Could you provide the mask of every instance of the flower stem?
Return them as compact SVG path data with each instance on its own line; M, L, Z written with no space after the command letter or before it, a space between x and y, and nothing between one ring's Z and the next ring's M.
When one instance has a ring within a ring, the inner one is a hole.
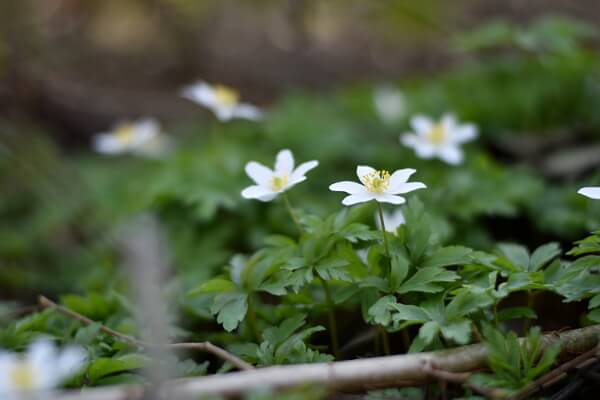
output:
M301 232L303 231L302 227L295 213L287 195L284 191L282 194L282 196L286 208L298 230Z
M256 314L254 308L254 302L250 293L247 298L247 308L248 324L251 332L255 339L258 343L260 341L260 337L257 326L257 322Z
M335 313L334 304L329 286L326 280L320 277L319 278L323 287L325 294L326 302L328 310L329 325L329 329L332 351L335 357L338 358L338 348L339 350L338 339L337 326Z
M386 234L386 230L385 226L383 210L381 203L377 202L378 206L379 215L382 233L386 253L389 259L391 260L391 256L390 254L389 247Z
M388 333L384 327L380 325L379 328L380 334L382 339L383 349L385 355L391 355L391 353L389 337Z

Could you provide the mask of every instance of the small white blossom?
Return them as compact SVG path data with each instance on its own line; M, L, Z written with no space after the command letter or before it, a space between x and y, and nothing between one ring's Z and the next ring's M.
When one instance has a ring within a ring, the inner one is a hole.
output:
M406 113L406 101L401 91L391 86L379 86L374 90L373 95L374 108L380 119L387 124L392 124L399 121Z
M454 115L447 114L442 117L440 121L436 122L425 116L416 116L411 119L411 125L414 131L401 135L400 139L402 144L415 150L416 154L421 158L428 159L437 157L449 164L454 165L462 163L464 157L461 145L476 138L478 134L477 127L473 124L459 124Z
M278 194L282 193L297 184L306 180L305 174L309 171L318 166L318 161L314 160L303 163L294 169L294 160L292 152L286 149L281 151L277 154L275 166L274 170L254 161L248 162L245 167L246 174L257 184L248 187L241 192L242 197L249 199L257 199L265 202L273 200Z
M405 224L405 218L401 208L397 208L390 213L385 211L383 213L383 217L386 231L395 234L399 226ZM375 220L377 228L381 230L381 223L379 213L375 213Z
M578 193L589 198L593 199L600 200L600 187L584 187L579 190Z
M205 82L199 82L186 87L181 91L181 95L185 98L209 109L215 114L220 121L228 121L232 119L237 118L252 120L260 120L263 116L263 112L258 108L250 104L240 102L240 95L235 89L222 85L211 85Z
M402 204L406 202L405 198L399 195L423 188L426 188L425 184L418 182L408 182L409 177L417 171L413 169L404 169L398 170L391 174L387 171L383 170L376 170L368 166L358 166L356 172L359 179L362 184L350 181L344 181L335 183L329 186L329 190L345 192L350 194L342 200L342 204L349 206L356 204L373 200L380 202L395 204Z
M163 155L167 150L169 146L168 138L161 131L160 125L156 120L147 118L132 122L128 121L119 123L109 132L98 133L94 138L93 147L98 153L113 155L128 153L151 157L157 157Z
M0 399L7 400L15 400L24 398L33 399L43 399L48 398L43 394L57 387L83 367L86 357L84 350L78 347L69 347L60 351L48 340L43 339L33 343L24 355L0 351Z

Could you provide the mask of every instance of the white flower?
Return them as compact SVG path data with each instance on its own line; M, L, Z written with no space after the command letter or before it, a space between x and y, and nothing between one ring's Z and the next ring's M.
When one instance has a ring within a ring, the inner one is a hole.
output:
M435 122L429 118L424 116L416 116L411 119L411 123L414 133L406 133L400 136L401 143L414 149L420 158L428 159L437 157L449 164L455 165L460 164L463 160L463 153L460 146L464 143L472 140L476 138L478 134L477 127L473 124L459 124L454 115L450 114L445 114L439 122Z
M402 93L397 89L391 86L381 86L376 88L373 94L374 107L380 119L387 124L392 124L400 120L405 115L406 109L406 102Z
M69 347L60 351L48 340L43 339L33 343L24 355L0 351L0 399L6 400L21 399L24 393L35 393L46 392L55 388L83 367L86 356L84 350L78 347ZM39 398L47 398L43 396Z
M156 120L147 118L132 122L127 121L117 124L112 131L98 134L94 137L93 148L100 153L114 155L118 154L129 153L152 157L156 157L165 153L169 146L168 138L161 131L160 125Z
M220 121L228 121L235 118L254 120L260 120L263 116L263 112L258 108L252 105L239 102L240 94L235 90L223 85L211 85L205 82L199 82L186 87L181 91L181 95L185 98L209 109L215 114Z
M275 166L274 170L254 161L248 162L245 167L245 171L250 178L255 181L256 185L250 186L243 190L241 194L244 198L251 199L257 199L265 202L273 200L278 194L282 193L297 184L306 180L305 174L309 171L318 166L318 161L314 160L302 163L294 170L294 160L292 152L286 149L281 151L277 154Z
M579 190L578 193L592 199L600 200L600 187L584 187Z
M389 213L385 211L383 213L383 217L386 231L395 234L399 226L405 224L405 218L401 208L396 208L393 212ZM375 220L377 228L381 230L381 223L379 213L375 213Z
M387 171L383 170L378 171L368 166L358 166L356 172L358 177L362 184L349 181L336 182L328 187L333 191L341 191L350 194L342 200L342 204L349 206L356 204L373 200L380 202L395 204L402 204L406 202L405 198L399 195L423 188L426 188L425 184L418 182L408 182L409 177L417 171L413 169L404 169L398 170L391 174Z

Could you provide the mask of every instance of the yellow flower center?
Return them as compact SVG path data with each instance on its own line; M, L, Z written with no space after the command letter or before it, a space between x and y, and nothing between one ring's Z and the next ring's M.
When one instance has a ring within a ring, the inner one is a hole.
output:
M126 145L131 144L134 138L135 133L135 129L134 125L129 123L118 125L114 131L114 135L121 144Z
M271 189L274 191L279 191L285 188L286 185L288 184L289 178L286 174L281 176L274 176L271 181Z
M435 124L427 134L426 136L429 142L433 144L438 145L444 143L446 139L446 132L444 126L441 124Z
M374 193L382 193L386 191L389 187L390 183L390 173L386 170L381 170L377 171L374 171L364 176L362 180L368 191Z
M33 371L29 363L21 361L11 368L9 372L9 380L13 383L15 387L22 391L34 389L34 385L35 381Z
M235 90L226 86L222 85L215 85L213 88L215 97L218 103L222 105L230 106L234 105L238 102L239 98L239 93Z

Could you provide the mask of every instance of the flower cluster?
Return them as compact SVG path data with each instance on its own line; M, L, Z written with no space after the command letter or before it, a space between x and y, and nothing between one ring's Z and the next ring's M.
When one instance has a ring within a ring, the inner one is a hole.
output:
M4 400L13 400L24 398L38 398L29 396L33 394L48 398L43 394L57 387L80 370L83 366L86 358L85 352L80 347L69 347L59 351L51 341L43 339L33 343L24 355L0 351L0 398Z

